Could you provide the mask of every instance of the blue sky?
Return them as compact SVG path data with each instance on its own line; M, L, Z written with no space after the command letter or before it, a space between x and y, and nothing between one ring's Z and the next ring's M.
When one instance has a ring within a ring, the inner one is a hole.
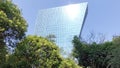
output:
M31 0L12 0L17 6L18 4L18 6L22 12L23 16L26 20L27 21L29 26L28 29L27 35L30 34L34 34L34 30L36 18L39 10L41 9L50 8L54 7L61 6L69 4L84 2L88 2L88 13L85 24L83 30L82 36L87 36L91 31L98 34L99 33L101 33L105 35L107 39L111 39L113 35L119 35L120 33L120 29L119 31L120 25L120 6L119 8L120 4L120 0L35 0L37 1Z

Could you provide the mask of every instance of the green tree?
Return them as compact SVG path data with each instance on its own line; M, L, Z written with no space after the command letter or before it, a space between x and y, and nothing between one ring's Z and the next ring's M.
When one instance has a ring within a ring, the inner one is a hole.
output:
M111 61L110 59L109 66L107 67L116 68L120 68L120 36L115 36L117 37L114 37L112 41L113 43L113 49L111 50L112 54L109 56L112 56Z
M58 68L62 60L62 59L59 53L59 48L53 43L44 38L35 36L28 36L18 44L16 50L15 48L15 52L11 58L13 58L13 60L12 60L11 59L7 61L14 61L15 62L8 65L10 65L14 66L12 67L17 66L17 68L30 68L34 67L41 68Z
M19 9L18 9L16 5L15 5L10 1L4 0L6 1L0 2L0 39L3 40L0 42L3 42L4 39L5 41L5 42L9 43L9 46L14 46L15 43L12 42L15 41L13 42L18 41L21 39L25 36L25 33L27 28L27 24L25 20L21 15L21 13Z
M90 62L88 60L88 46L84 43L80 41L80 39L76 36L75 36L72 42L73 44L73 57L75 57L78 61L78 65L86 67L90 65Z
M73 40L73 46L74 44L73 49L73 53L74 59L75 57L78 61L78 63L81 67L82 66L86 68L90 66L90 67L95 68L105 68L109 65L109 61L111 58L110 54L111 56L111 50L113 49L112 45L113 46L112 42L110 42L96 43L97 42L88 43L81 41L80 40L76 35Z
M94 43L93 43L90 45L88 46L90 47L89 52L89 58L91 63L90 64L92 65L89 65L93 68L105 68L109 65L109 61L111 58L110 54L111 55L112 46L112 42L105 42L100 44Z
M6 59L5 60L7 52L6 48L5 44L6 46L6 43L10 43L7 45L11 46L15 46L17 41L18 41L24 37L26 30L27 26L26 22L22 16L21 15L20 11L17 7L17 6L12 3L11 1L5 0L0 0L0 67L5 63Z
M61 63L59 68L83 68L81 67L80 67L76 64L78 63L76 63L72 60L68 58L64 59Z

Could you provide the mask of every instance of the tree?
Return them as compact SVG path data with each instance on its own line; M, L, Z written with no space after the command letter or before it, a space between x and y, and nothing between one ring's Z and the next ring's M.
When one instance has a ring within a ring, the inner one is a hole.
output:
M93 68L105 68L109 65L109 61L111 58L110 54L111 56L112 45L113 47L112 42L105 42L100 44L94 43L89 46L90 47L89 52L89 57L91 64L90 66Z
M6 1L8 0L1 2L0 3L0 38L3 40L1 41L5 40L5 42L9 43L9 46L15 46L15 43L13 42L18 41L21 39L25 36L25 33L27 28L27 24L25 20L21 15L21 13L19 9L18 9L16 5L15 5L10 1Z
M0 1L0 68L3 64L4 62L5 64L6 58L5 60L7 52L6 48L5 44L6 45L7 42L7 45L14 47L16 45L16 41L17 42L24 37L26 30L27 26L26 22L22 16L21 15L20 10L16 7L18 6L14 5L11 1L3 0L5 1L1 0Z
M113 45L113 49L111 49L111 55L109 56L112 56L111 61L110 59L109 66L107 67L116 68L120 68L120 36L117 36L113 37L113 41L112 39Z
M68 58L67 58L65 59L61 62L61 63L59 68L83 68L81 67L80 67L72 60Z
M62 60L62 59L59 53L59 48L53 43L44 38L35 36L28 36L18 44L16 50L15 48L15 53L13 54L14 58L13 61L14 59L14 63L8 64L11 65L14 67L16 64L17 68L31 68L33 67L40 68L38 67L43 68L54 68L52 67L58 68Z
M113 46L112 42L108 42L98 43L95 42L89 43L82 41L76 36L75 36L73 40L73 53L74 59L75 57L78 61L78 63L81 67L82 66L86 68L90 66L90 67L95 68L105 68L109 65L109 61L111 58L110 54L111 56L111 50L113 49L112 45Z
M86 67L90 65L90 62L88 60L88 47L84 42L83 44L77 36L75 36L72 42L73 44L73 57L75 57L78 61L78 65L83 66L86 68Z

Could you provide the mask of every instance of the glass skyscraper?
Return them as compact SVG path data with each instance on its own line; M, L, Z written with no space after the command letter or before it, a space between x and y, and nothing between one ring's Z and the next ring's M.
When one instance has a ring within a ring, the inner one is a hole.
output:
M84 3L74 4L72 4L64 6L52 8L47 9L39 10L38 15L36 20L35 29L35 33L36 35L45 37L49 35L51 35L51 34L56 36L55 41L55 42L58 46L63 48L63 49L67 54L71 54L70 53L72 49L72 40L75 35L79 36L82 29L82 26L84 22L86 14L87 14L87 4L89 3L85 2Z

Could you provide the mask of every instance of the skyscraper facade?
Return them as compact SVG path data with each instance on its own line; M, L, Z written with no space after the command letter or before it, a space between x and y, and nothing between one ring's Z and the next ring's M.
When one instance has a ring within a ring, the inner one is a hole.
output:
M38 15L36 20L35 29L35 33L36 35L45 37L49 35L51 35L51 34L56 36L55 41L55 42L60 48L64 48L63 49L67 54L71 54L70 53L72 49L72 40L75 35L79 36L84 22L86 14L87 14L87 7L88 3L86 2L82 3L76 4L72 4L64 6L52 8L47 9L39 10Z

